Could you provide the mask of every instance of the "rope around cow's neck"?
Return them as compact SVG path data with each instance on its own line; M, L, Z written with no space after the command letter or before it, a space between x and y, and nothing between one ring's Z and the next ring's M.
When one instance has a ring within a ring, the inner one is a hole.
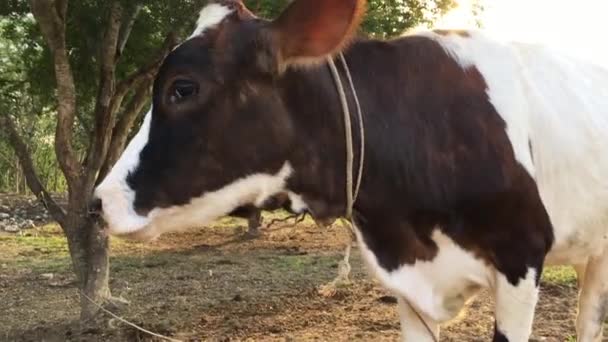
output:
M359 165L355 187L353 192L353 167L354 161L353 142L352 125L350 111L346 97L346 94L337 68L333 59L328 58L328 63L333 76L340 100L344 116L346 147L346 209L345 218L352 222L353 206L358 194L361 182L363 170L364 158L365 135L363 123L363 118L361 108L347 62L342 53L339 56L342 63L356 104L360 130L360 158Z
M358 195L361 183L364 163L365 132L364 128L362 112L359 101L349 68L343 53L339 53L339 58L342 64L356 105L360 131L360 157L355 186L353 191L353 175L354 153L351 115L346 96L340 75L333 59L329 56L327 59L339 96L343 112L345 128L346 152L346 204L345 219L350 222L352 230L355 226L353 215L353 207ZM432 330L419 312L404 298L406 303L425 327L428 332L435 342L439 341Z

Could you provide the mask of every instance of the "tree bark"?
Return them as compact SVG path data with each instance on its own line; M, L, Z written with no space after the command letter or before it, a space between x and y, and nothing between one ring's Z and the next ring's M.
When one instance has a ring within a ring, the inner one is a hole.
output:
M262 219L261 210L255 209L249 216L247 220L248 222L248 234L252 236L258 236L260 233L259 229L262 223Z
M51 51L53 60L57 87L58 106L57 124L55 138L55 148L57 159L66 179L69 191L72 187L77 186L78 179L82 172L82 168L75 154L72 142L72 131L76 108L76 93L73 75L67 51L65 35L67 8L67 0L30 0L32 12Z
M98 311L98 307L93 303L106 303L112 299L109 283L110 275L109 246L109 238L102 225L98 220L85 218L84 222L80 227L81 243L84 247L86 258L86 267L87 271L83 280L83 292L89 298L81 298L81 318L85 320L94 316Z

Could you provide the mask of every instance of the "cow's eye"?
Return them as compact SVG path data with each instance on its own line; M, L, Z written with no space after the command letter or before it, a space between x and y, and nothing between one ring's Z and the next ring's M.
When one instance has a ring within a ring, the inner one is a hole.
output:
M197 83L187 80L176 80L171 87L170 100L171 103L176 103L187 98L198 94L199 87Z

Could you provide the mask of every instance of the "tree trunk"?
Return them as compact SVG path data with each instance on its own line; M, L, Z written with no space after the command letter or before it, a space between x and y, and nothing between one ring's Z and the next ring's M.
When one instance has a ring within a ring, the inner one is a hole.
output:
M90 219L86 221L83 231L89 236L83 236L86 247L87 254L86 275L83 292L88 297L81 300L81 319L88 319L96 315L99 310L97 305L95 305L87 298L91 299L96 303L106 303L112 300L109 284L110 265L109 256L109 237L104 231L99 221Z
M98 220L89 218L80 208L74 210L68 210L69 215L63 228L67 236L69 249L74 271L77 276L81 292L81 320L86 321L96 316L99 311L98 305L102 305L111 300L111 293L109 285L109 237L104 233L103 228ZM77 214L79 211L81 215Z
M248 220L248 234L252 236L258 236L260 233L259 229L262 223L262 219L261 210L255 209L249 216L247 220Z

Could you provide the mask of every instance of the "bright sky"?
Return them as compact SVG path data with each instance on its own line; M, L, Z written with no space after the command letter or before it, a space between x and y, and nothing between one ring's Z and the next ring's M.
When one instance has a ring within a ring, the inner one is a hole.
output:
M608 66L608 0L482 0L485 9L481 18L485 30L501 37L521 41L545 43L577 56L582 57L603 65ZM471 13L471 6L472 0L458 0L460 6L436 26L445 27L472 27L474 23Z

